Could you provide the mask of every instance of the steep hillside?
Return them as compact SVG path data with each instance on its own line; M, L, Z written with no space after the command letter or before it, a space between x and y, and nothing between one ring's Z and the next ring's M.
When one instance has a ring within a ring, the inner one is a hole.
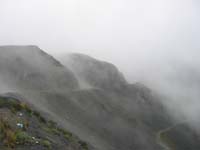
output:
M0 48L0 88L1 92L7 92L14 91L23 96L23 100L37 110L45 113L52 120L56 121L64 128L72 132L91 145L91 149L100 150L158 150L162 149L156 138L159 131L172 125L172 122L167 113L164 106L159 102L159 96L143 85L138 83L129 85L123 76L114 65L94 59L88 56L77 54L70 55L68 59L62 61L64 65L35 46L5 46ZM83 82L86 86L83 87Z
M136 84L128 84L121 73L120 73L116 67L108 63L93 59L91 57L79 54L71 54L65 59L61 59L63 64L72 69L76 76L80 78L81 82L83 80L88 85L95 88L95 90L83 90L76 92L73 96L73 101L76 102L75 107L78 103L79 109L83 109L83 115L88 115L93 122L90 123L91 128L95 128L94 132L98 132L98 131L102 126L106 132L106 134L103 132L99 132L101 139L106 139L107 142L112 144L113 149L129 149L133 148L142 149L159 149L159 147L154 140L154 133L163 128L167 127L170 123L169 119L164 107L159 102L159 98L149 89L143 85L138 83ZM101 83L105 83L102 87ZM88 116L84 116L80 118L84 118ZM109 86L103 86L107 84ZM143 144L144 140L146 144ZM114 86L119 85L121 86Z
M70 132L67 131L58 126L58 124L54 122L43 117L38 111L34 110L28 105L24 102L17 99L13 98L13 93L11 97L7 95L8 96L2 95L0 97L0 149L3 150L13 149L18 150L25 150L29 149L34 150L56 150L54 149L61 150L88 150L88 144L80 140Z
M46 53L35 46L0 46L0 81L6 81L6 85L11 87L13 90L17 90L20 88L30 90L34 90L43 91L48 90L69 89L71 90L79 87L76 79L71 71L65 67L52 57Z

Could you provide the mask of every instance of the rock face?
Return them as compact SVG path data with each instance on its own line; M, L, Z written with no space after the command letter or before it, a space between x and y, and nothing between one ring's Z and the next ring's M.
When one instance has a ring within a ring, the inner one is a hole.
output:
M20 88L27 89L32 90L30 89L39 90L46 90L69 89L73 89L78 88L78 83L72 72L61 64L51 56L39 49L38 47L34 46L1 46L0 49L0 67L1 73L0 71L1 80L3 81L7 81L7 84L11 83L12 89L15 83L17 89L20 85Z
M78 77L82 81L87 83L91 86L97 88L99 88L107 90L118 90L123 88L127 83L122 73L118 71L118 69L113 65L109 63L97 60L93 58L83 54L69 54L67 58L63 60L64 64L70 68Z
M12 88L21 95L23 95L25 101L29 103L34 107L48 115L52 120L56 121L66 129L74 133L92 145L92 149L99 150L149 150L160 150L161 148L156 139L156 133L162 129L168 127L171 123L165 110L159 101L159 97L148 88L141 84L128 84L122 75L115 66L109 63L103 62L81 54L73 54L63 61L63 65L52 57L34 46L8 46L4 47L0 47L0 91L4 85L7 93ZM91 88L80 88L81 82L87 84Z

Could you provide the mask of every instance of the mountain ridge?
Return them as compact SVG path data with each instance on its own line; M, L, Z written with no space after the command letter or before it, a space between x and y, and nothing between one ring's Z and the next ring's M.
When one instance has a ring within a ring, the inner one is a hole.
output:
M11 92L8 87L14 87L19 95L23 96L25 101L38 110L46 114L55 121L62 125L66 129L72 132L91 145L93 150L119 150L117 149L130 150L134 149L141 150L160 150L161 146L156 142L156 135L159 131L172 125L172 120L168 114L165 106L161 103L159 95L141 83L129 84L118 69L112 64L94 59L88 56L80 54L77 59L59 61L54 59L53 57L34 46L0 47L0 77L4 82L1 86L7 86L7 92ZM90 88L84 88L80 82L83 78ZM10 51L16 51L20 48L23 53L11 53ZM4 53L8 48L9 52Z

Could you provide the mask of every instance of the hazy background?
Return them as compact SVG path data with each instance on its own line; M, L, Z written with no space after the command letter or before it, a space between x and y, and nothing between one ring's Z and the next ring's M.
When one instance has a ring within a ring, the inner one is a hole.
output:
M198 93L200 85L199 79L200 71L199 67L200 63L200 41L200 2L196 0L105 0L13 0L0 0L0 45L37 45L44 50L57 56L69 52L78 52L85 53L97 58L111 62L118 66L130 82L141 81L162 92L167 95L171 96L175 103L167 103L173 106L178 107L192 119L197 117L200 112L199 95Z

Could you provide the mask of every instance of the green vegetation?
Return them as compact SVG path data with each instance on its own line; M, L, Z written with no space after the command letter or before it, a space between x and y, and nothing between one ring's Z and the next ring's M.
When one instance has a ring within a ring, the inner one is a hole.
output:
M16 143L19 144L31 143L32 141L31 135L30 137L26 132L22 131L18 131L15 133L16 139Z
M8 121L3 119L1 119L0 122L0 133L1 137L0 140L3 141L4 145L10 148L14 148L17 145L22 144L29 143L33 142L31 140L31 136L30 136L25 132L21 130L17 130L10 127L12 126L10 126Z
M44 117L41 116L39 112L35 111L32 111L25 103L21 103L18 101L13 99L7 98L2 98L1 96L0 101L0 108L4 108L4 107L8 108L14 113L19 112L17 111L22 111L22 110L26 111L26 112L29 116L33 116L33 115L37 117L42 123L47 123L47 122Z
M57 122L56 124L55 122L50 120L49 122L48 120L48 126L54 128L58 127L57 126Z
M58 127L57 123L56 123L52 121L48 121L47 124L48 125L43 128L46 132L59 136L63 136L66 140L76 144L80 145L80 147L84 150L88 150L89 148L88 149L88 144L85 142L80 140L79 141L77 137L73 136L74 135L70 132Z
M56 123L52 121L49 121L48 120L47 125L45 128L44 126L44 130L55 135L63 135L69 142L71 139L71 142L73 137L72 133L67 131L63 129L58 127L57 123Z
M5 120L1 118L0 123L0 132L1 138L0 140L3 141L4 145L5 145L10 148L14 148L16 143L16 137L15 132L10 126L7 120Z
M82 150L88 150L89 148L88 149L88 144L86 142L80 141L79 142L80 146L84 149Z
M59 129L63 134L66 139L68 140L72 139L73 136L71 132L66 131L62 129Z
M32 111L32 114L38 118L40 122L44 123L45 125L47 123L46 119L43 117L42 117L40 113L36 111Z
M43 140L41 141L41 145L42 145L47 148L50 149L51 149L52 145L51 147L51 142L47 140Z
M60 135L60 132L55 128L53 128L46 126L42 128L47 132L51 134L58 135Z
M1 108L5 107L10 109L13 111L11 112L16 112L22 110L23 109L19 101L7 98L0 98L0 108Z
M72 133L65 130L59 127L56 123L52 121L48 121L43 117L41 115L38 111L34 111L30 109L28 105L17 100L9 98L0 97L0 109L3 108L8 108L10 111L10 116L9 116L9 112L5 111L5 113L8 113L8 117L1 117L0 115L0 142L2 141L4 145L8 148L14 149L19 145L32 145L39 144L46 148L47 149L52 149L52 141L47 140L46 136L38 138L33 137L31 133L29 133L30 121L27 117L29 118L36 117L38 121L41 130L45 131L47 134L54 135L58 137L62 137L66 139L66 140L74 145L78 145L80 146L82 150L88 150L88 144L84 142L79 140L75 135L74 137ZM7 118L12 117L12 115L17 116L12 119ZM18 127L17 124L21 124L22 126L23 127Z
M22 109L26 111L29 116L32 116L32 112L33 113L31 109L24 103L21 103L21 105Z

